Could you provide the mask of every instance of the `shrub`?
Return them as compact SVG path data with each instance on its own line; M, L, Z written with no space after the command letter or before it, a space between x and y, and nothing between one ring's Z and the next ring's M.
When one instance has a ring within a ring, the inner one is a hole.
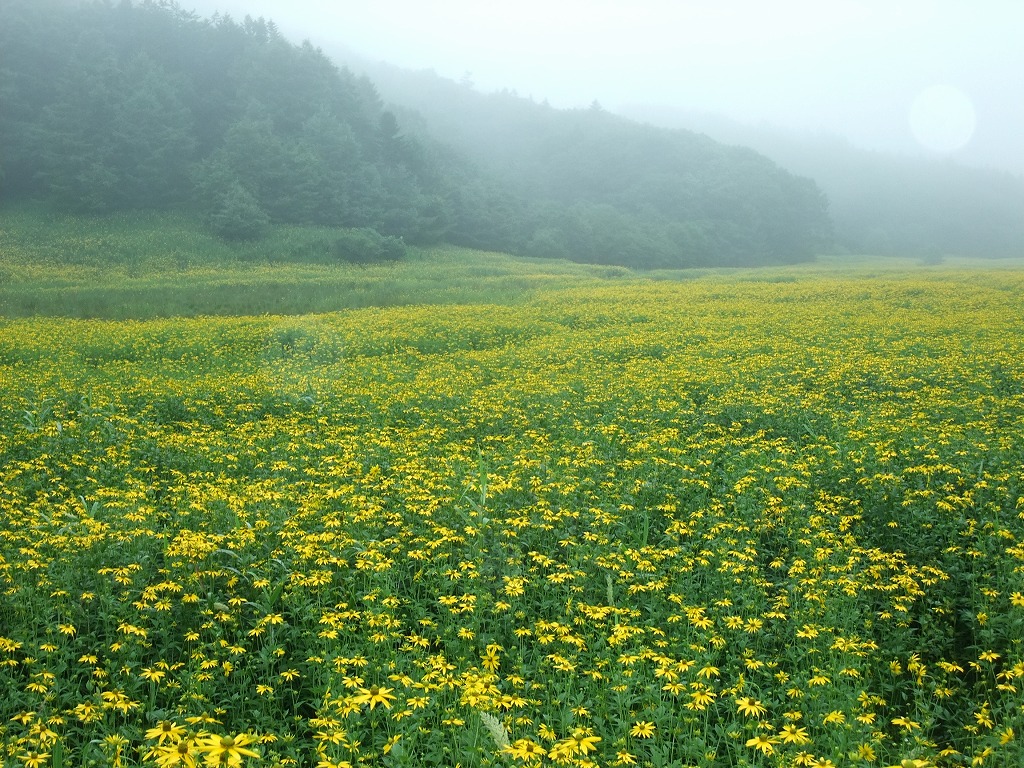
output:
M210 217L210 226L214 233L226 240L255 240L263 236L269 223L269 217L252 194L240 184L235 181L223 196L220 206Z
M333 246L333 254L339 260L363 264L402 260L406 255L406 246L401 237L385 236L370 228L361 228L343 231L335 240Z

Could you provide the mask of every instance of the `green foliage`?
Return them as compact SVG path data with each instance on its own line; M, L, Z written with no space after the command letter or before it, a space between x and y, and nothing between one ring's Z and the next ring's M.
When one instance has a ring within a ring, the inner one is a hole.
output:
M356 264L339 259L338 241L351 241L351 231L332 227L269 225L259 240L226 240L214 235L193 216L137 212L106 216L52 216L34 207L5 211L0 228L0 317L43 315L89 318L136 319L175 316L254 314L287 315L330 312L355 307L419 304L509 303L527 301L538 289L603 282L612 275L604 268L552 260L527 259L446 246L428 248L406 247L404 260ZM367 235L370 242L386 249L387 236ZM615 277L627 277L630 273L622 269Z
M11 150L5 162L20 184L4 188L9 200L38 197L63 210L99 213L138 208L190 207L203 213L219 233L232 238L253 236L261 219L252 200L271 222L372 228L416 241L437 240L437 181L428 179L423 155L384 109L371 85L332 64L317 48L287 42L263 19L236 23L226 16L202 20L171 3L113 6L57 4L44 9L27 0L12 0L3 7L9 26L0 36L17 54L6 59L3 81L5 108L0 116L0 130ZM382 134L384 115L390 117L389 130Z
M649 269L707 264L752 264L810 259L827 237L828 220L820 193L752 153L726 148L692 134L654 130L629 123L598 109L559 112L507 95L492 98L451 91L444 82L413 83L421 113L384 104L371 82L339 68L311 44L293 45L264 19L200 18L173 3L76 4L52 0L7 0L0 9L0 48L6 53L0 84L0 133L5 145L3 194L9 203L40 198L58 210L103 213L138 209L190 209L199 213L219 235L233 240L258 238L266 223L366 229L416 245L448 244Z
M83 40L67 53L73 62L59 80L52 100L42 108L31 134L38 165L34 178L56 203L68 209L100 212L139 207L158 207L181 199L187 192L188 170L193 154L192 120L177 86L163 67L141 51L119 61L110 47Z
M227 240L251 240L260 238L265 232L270 219L261 207L259 201L245 188L235 180L230 186L210 216L210 226L213 232Z
M557 255L583 261L650 268L787 263L810 259L831 241L827 201L812 181L796 177L751 150L724 146L692 132L641 126L600 109L556 110L508 92L484 95L429 72L410 74L385 65L365 64L387 98L423 115L423 121L409 123L420 137L450 142L484 170L490 189L473 189L473 200L458 197L459 217L451 235L458 243L479 244L479 231L495 231L490 219L496 209L505 223L501 248L538 255ZM510 191L526 204L501 199Z
M962 165L949 159L903 156L860 149L837 137L795 134L779 129L748 126L699 114L636 110L635 114L663 124L693 127L724 143L750 146L796 174L813 179L827 196L834 227L834 248L837 252L916 256L933 262L945 256L1011 258L1024 252L1024 178L1005 172Z
M398 237L384 236L372 229L362 228L346 231L338 236L333 243L332 252L341 260L353 263L364 264L400 260L405 258L407 251L405 243Z

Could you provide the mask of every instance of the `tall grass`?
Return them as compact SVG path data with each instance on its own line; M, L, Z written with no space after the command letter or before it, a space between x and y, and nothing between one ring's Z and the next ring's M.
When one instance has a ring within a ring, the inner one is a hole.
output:
M83 318L136 319L177 316L287 314L326 312L349 308L417 304L504 303L525 300L541 287L564 287L630 276L628 270L549 260L526 259L453 247L413 248L405 261L361 266L337 261L331 250L340 230L312 227L276 227L266 239L252 243L228 244L205 232L195 219L182 215L139 213L90 218L48 214L36 209L20 209L0 214L0 315L15 317L38 315Z

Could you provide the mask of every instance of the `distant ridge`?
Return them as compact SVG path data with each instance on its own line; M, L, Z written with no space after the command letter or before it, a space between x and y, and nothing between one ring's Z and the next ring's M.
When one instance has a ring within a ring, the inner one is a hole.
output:
M606 111L596 102L588 109L559 110L507 90L488 94L428 71L411 72L386 63L368 61L343 50L338 53L354 71L361 71L376 83L382 97L403 114L404 122L421 137L445 142L471 158L481 168L530 199L567 204L583 217L542 228L528 246L535 255L559 255L584 240L595 252L621 238L652 253L660 266L674 266L671 253L681 250L696 258L691 264L743 264L805 260L829 247L832 238L826 199L811 181L795 176L749 148L729 147L694 132L645 126ZM591 238L588 232L610 220L611 224ZM649 233L646 238L629 231L638 228Z
M944 159L912 156L861 149L838 136L792 131L766 125L749 125L716 115L649 105L624 105L617 112L631 119L668 127L682 127L701 132L718 141L752 147L794 173L814 179L828 197L837 246L849 252L928 257L955 256L1024 257L1024 176L997 170L972 167Z

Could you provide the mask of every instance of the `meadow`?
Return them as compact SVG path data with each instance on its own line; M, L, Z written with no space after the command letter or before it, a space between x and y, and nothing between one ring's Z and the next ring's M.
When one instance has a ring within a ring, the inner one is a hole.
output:
M343 309L352 267L223 261L210 268L169 260L138 274L26 252L18 229L7 229L4 296L0 356L0 766L574 766L1014 766L1024 763L1024 270L973 266L831 265L650 277L468 252L420 253L411 264L364 268L393 271L393 285L446 274L430 303ZM115 293L130 279L168 286L164 308L180 316L199 269L257 282L270 307L279 276L316 282L335 311L301 314L213 311L193 317L145 317L140 294L115 299L102 319L101 286Z
M320 313L352 308L429 304L514 303L536 290L614 279L628 281L631 271L618 267L575 264L563 261L520 258L451 247L411 249L406 261L359 265L340 262L331 255L332 240L344 229L276 226L265 240L228 244L210 234L190 216L137 212L93 218L47 213L31 206L5 210L0 221L0 316L15 317L40 315L103 319L136 319L205 315L221 316Z

